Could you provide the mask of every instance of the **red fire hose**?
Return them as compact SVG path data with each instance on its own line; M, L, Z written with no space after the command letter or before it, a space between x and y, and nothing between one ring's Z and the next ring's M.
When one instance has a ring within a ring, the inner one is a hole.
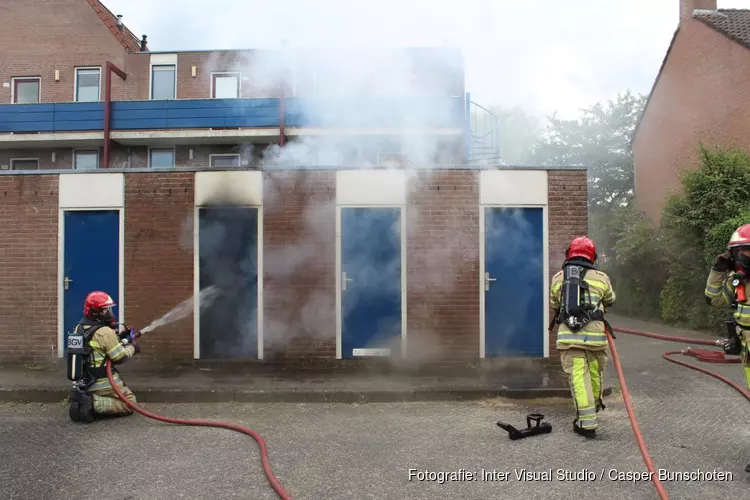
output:
M637 422L627 386L614 341L610 333L608 332L608 341L621 388L622 388L623 398L635 437L647 468L651 474L652 480L661 500L667 500L668 496L658 477ZM750 391L729 379L719 374L694 365L668 357L675 354L690 355L701 361L716 363L737 363L741 360L735 357L731 358L726 357L723 351L695 350L688 348L682 351L667 351L662 356L669 361L707 374L730 385L750 401ZM655 338L660 340L717 346L715 341L700 339L662 335L653 333L621 328L613 328L618 332Z
M259 446L263 468L270 484L281 499L286 500L291 498L275 477L271 469L266 446L264 441L261 436L251 429L234 424L222 422L205 420L181 419L166 417L151 413L130 402L122 393L113 379L111 364L109 357L106 361L106 371L109 382L117 395L128 407L146 417L168 423L181 425L214 427L232 430L243 433L250 436L255 439Z

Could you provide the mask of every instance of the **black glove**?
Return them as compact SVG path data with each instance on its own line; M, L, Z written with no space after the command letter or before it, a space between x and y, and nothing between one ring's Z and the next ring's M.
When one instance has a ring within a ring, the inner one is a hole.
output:
M734 335L722 341L722 345L721 346L725 353L729 355L737 355L741 354L742 348L741 341L737 335Z
M726 272L734 269L735 267L734 259L730 251L721 254L717 257L713 267L713 270L720 272Z

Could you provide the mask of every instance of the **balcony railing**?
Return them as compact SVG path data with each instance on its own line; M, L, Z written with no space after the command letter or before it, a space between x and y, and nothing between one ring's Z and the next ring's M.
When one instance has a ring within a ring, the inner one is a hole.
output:
M421 127L436 128L464 128L464 98L458 97L421 99L348 99L336 100L289 98L284 100L283 125L287 127L366 127L389 128ZM277 128L281 126L281 100L277 98L259 99L201 99L134 101L115 101L111 107L111 130L154 130L220 128ZM0 133L59 132L99 131L104 129L104 102L92 103L14 104L0 105Z

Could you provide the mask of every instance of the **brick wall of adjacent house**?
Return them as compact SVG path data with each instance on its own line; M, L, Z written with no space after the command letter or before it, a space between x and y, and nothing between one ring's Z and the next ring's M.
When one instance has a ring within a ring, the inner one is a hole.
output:
M333 359L336 353L335 171L264 171L263 244L264 359L286 361L304 358ZM479 172L456 170L410 172L407 193L407 322L408 356L424 360L477 358L479 351ZM58 179L54 175L0 175L0 227L4 227L0 250L0 316L0 361L52 359L56 352L57 299ZM125 174L125 307L127 323L141 328L193 295L194 263L193 244L194 174L189 172ZM586 233L586 175L584 171L549 171L549 233L550 279L564 259L564 251L571 238ZM143 337L143 359L191 359L193 354L193 316L189 313L182 321L160 328L158 335ZM550 354L557 357L552 336Z
M70 102L74 100L75 67L97 66L103 68L108 60L123 68L125 61L126 51L85 0L48 0L43 2L37 1L19 1L3 2L0 18L0 82L10 84L13 77L41 77L41 102ZM113 98L124 99L125 82L113 81ZM2 86L0 90L0 103L11 103L11 88ZM59 82L54 80L55 70L60 72Z
M681 168L694 169L700 165L698 150L700 141L710 147L740 147L747 150L750 143L750 87L750 50L720 34L699 20L691 19L681 27L650 101L633 144L635 164L635 188L637 204L653 221L658 221L667 196L681 188L679 174Z
M548 207L549 247L549 280L560 270L565 258L566 249L572 239L579 236L588 235L587 194L587 175L585 170L548 171ZM559 360L559 353L556 349L556 327L550 335L550 358ZM553 314L550 309L550 319Z
M2 231L0 239L0 363L22 359L51 361L55 358L57 350L56 320L57 316L58 195L58 177L53 175L0 176L0 227Z

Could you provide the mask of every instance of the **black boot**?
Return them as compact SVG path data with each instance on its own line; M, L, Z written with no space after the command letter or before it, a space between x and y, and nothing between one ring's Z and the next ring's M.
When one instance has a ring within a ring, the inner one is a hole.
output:
M750 473L750 462L747 464L746 465L744 469L746 473L747 472Z
M86 392L76 391L72 394L69 412L70 419L76 422L81 421L86 423L90 423L94 420L93 397Z
M573 430L578 434L591 439L596 437L596 429L585 429L578 425L578 420L576 417L573 424Z

